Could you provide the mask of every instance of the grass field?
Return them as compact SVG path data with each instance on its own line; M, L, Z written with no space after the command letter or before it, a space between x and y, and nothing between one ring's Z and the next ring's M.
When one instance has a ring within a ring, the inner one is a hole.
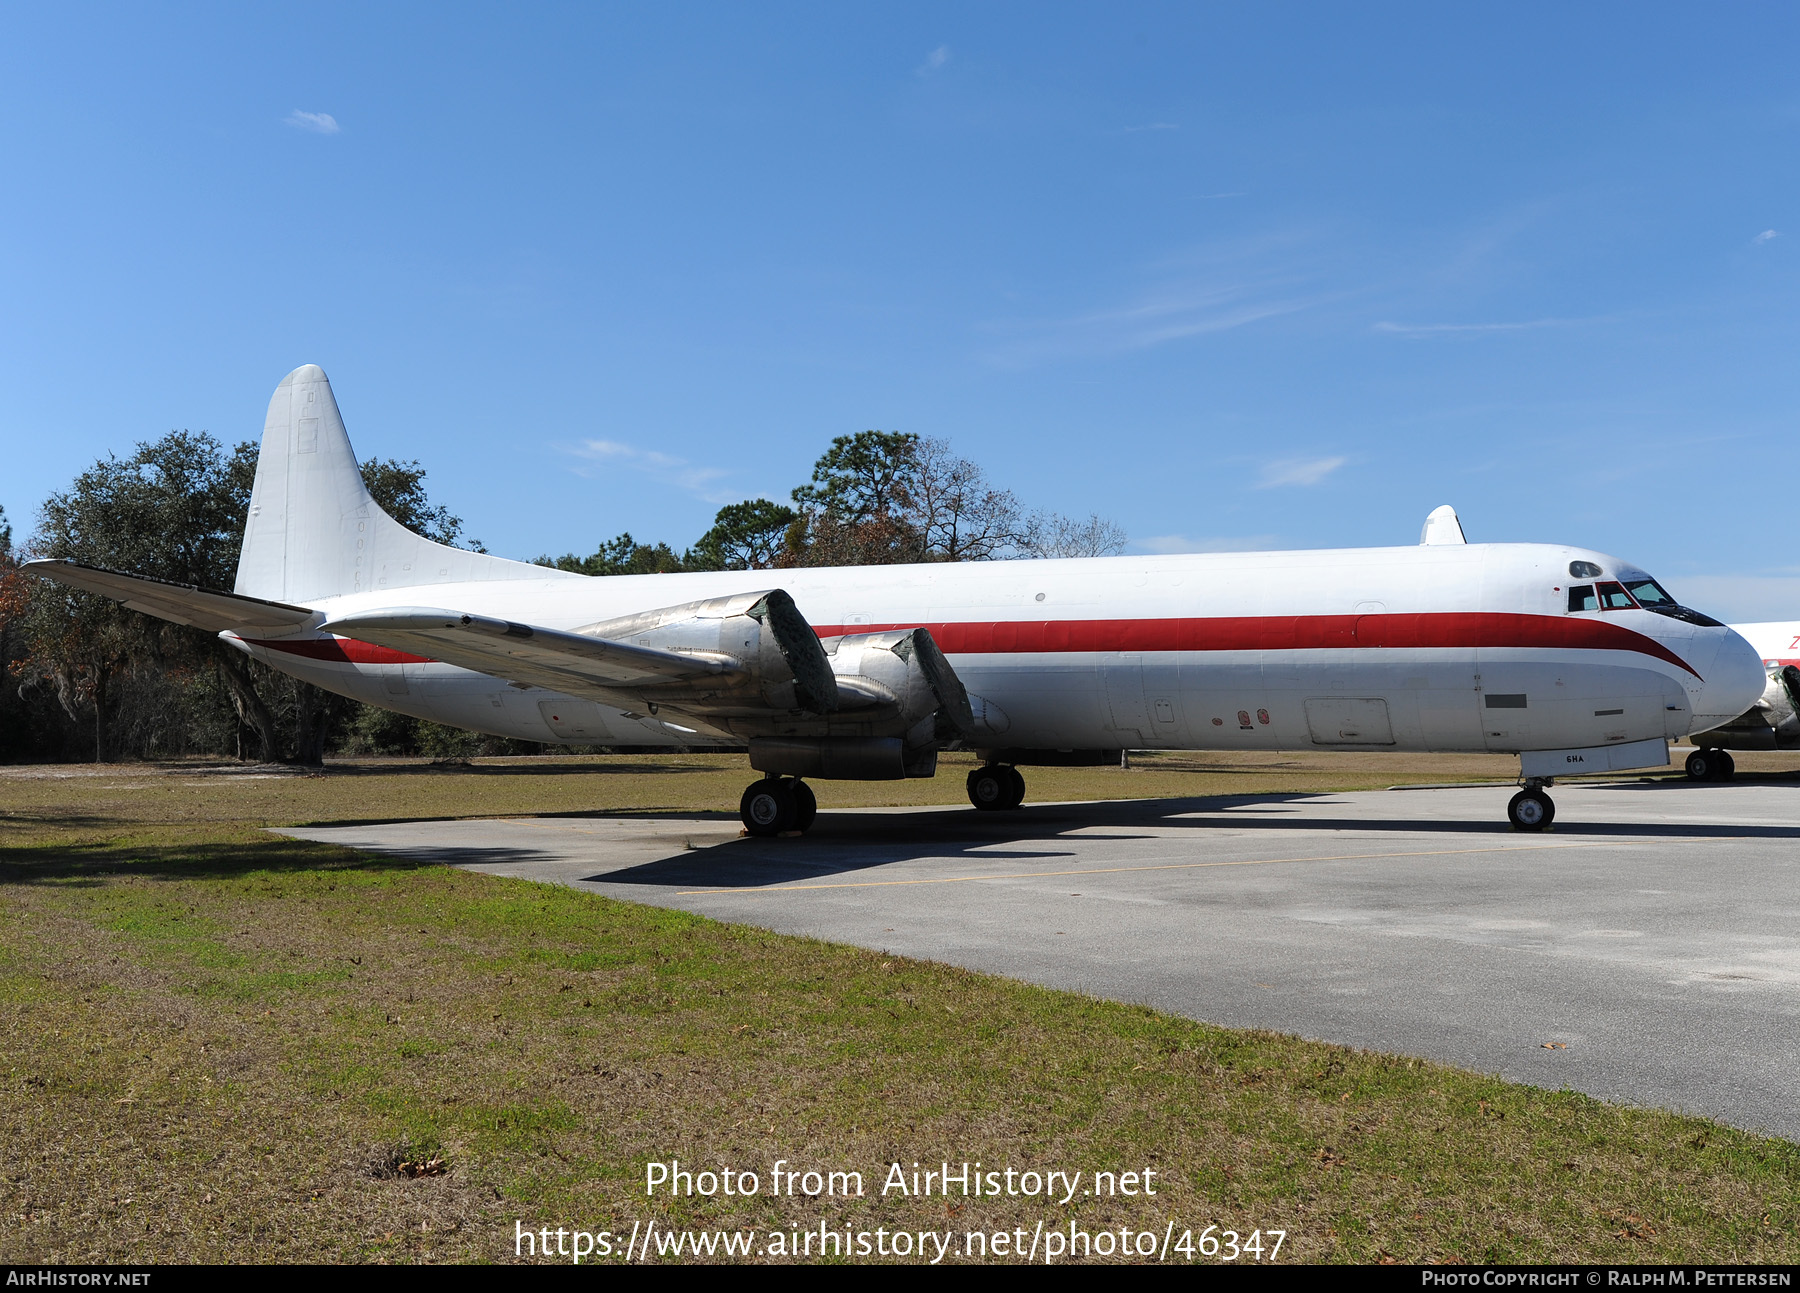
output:
M212 766L0 769L0 1252L8 1261L510 1260L516 1227L668 1225L982 1230L1057 1225L1286 1230L1282 1260L1792 1261L1800 1256L1800 1148L1694 1119L1612 1106L1420 1062L1203 1024L961 971L521 882L385 861L266 835L266 824L446 816L732 808L749 774L735 756L492 761L451 768L369 761L314 775ZM1162 756L1129 769L1030 770L1034 799L1344 788L1512 775L1512 760L1278 755L1249 761ZM886 1164L948 1160L1020 1167L1158 1172L1154 1200L881 1199ZM645 1199L644 1163L675 1158L697 1167L859 1169L871 1193L862 1199ZM819 786L824 804L957 802L963 770L950 761L936 782ZM1774 755L1739 767L1785 768Z

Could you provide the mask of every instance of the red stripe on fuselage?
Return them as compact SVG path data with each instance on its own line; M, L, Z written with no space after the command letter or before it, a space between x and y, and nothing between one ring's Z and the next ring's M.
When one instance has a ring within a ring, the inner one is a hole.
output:
M1521 648L1632 651L1664 660L1699 678L1697 671L1656 640L1615 623L1595 619L1520 614L1471 612L1404 614L945 623L925 625L945 654L1028 654L1054 652L1268 651L1361 648ZM918 627L900 624L820 626L815 630L821 638Z
M1631 651L1663 660L1699 678L1693 668L1659 642L1616 623L1588 618L1476 612L1446 613L1164 619L964 622L925 625L945 654L1037 654L1041 653L1267 651L1359 648L1416 649L1500 648ZM324 661L359 664L430 663L432 659L348 638L248 640L253 645ZM816 626L820 638L916 628L916 623Z

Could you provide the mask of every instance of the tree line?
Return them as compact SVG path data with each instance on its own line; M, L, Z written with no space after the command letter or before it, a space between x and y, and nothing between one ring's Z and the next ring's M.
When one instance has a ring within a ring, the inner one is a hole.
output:
M664 543L641 544L626 531L587 556L538 557L538 563L594 575L634 574L947 561L1116 555L1124 550L1127 536L1117 524L1093 514L1083 520L1023 507L1013 493L990 484L980 466L954 454L946 440L872 430L836 438L816 463L809 481L792 491L792 506L760 498L727 505L717 513L712 527L681 555Z
M271 670L209 634L125 609L116 602L28 575L19 568L27 559L56 558L214 589L232 588L258 452L254 441L230 449L208 434L177 431L138 445L131 457L102 459L44 502L33 535L17 547L3 509L0 517L0 762L23 762L163 758L206 754L316 765L328 754L420 754L437 757L534 752L540 747L452 729L356 702ZM538 557L537 563L594 575L1105 555L1123 551L1126 536L1118 526L1096 515L1080 520L1026 508L943 441L897 432L868 431L835 439L787 505L760 498L724 506L707 532L683 552L622 533L587 556ZM362 464L363 479L375 501L401 524L434 541L484 551L479 541L464 539L462 520L428 498L421 464L389 459Z

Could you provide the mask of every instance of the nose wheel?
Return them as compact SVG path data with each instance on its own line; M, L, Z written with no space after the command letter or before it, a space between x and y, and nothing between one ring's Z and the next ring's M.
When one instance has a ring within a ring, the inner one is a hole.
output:
M967 781L968 796L976 809L987 811L999 811L1019 808L1025 794L1024 777L1011 765L991 764L972 770Z
M1701 781L1730 781L1735 773L1735 762L1732 755L1726 750L1714 748L1696 749L1685 761L1685 772L1690 779Z
M1507 816L1514 830L1524 832L1540 832L1549 828L1555 817L1555 806L1553 800L1539 787L1529 786L1516 794L1508 804Z
M808 785L796 778L769 777L754 783L745 790L740 802L740 816L746 830L751 836L772 837L789 833L802 833L809 829L817 815L816 797Z

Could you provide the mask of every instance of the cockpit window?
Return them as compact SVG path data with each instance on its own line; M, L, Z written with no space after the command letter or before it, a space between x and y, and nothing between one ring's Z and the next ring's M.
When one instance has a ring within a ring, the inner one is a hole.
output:
M1603 574L1602 568L1596 564L1588 561L1577 560L1570 563L1569 568L1569 574L1576 578L1597 578Z
M1661 600L1642 602L1644 608L1667 612L1676 605L1653 582L1646 580L1634 585L1630 592L1623 583L1611 581L1571 586L1568 591L1568 611L1573 612L1585 612L1636 609L1641 603L1632 596L1639 586L1653 591Z
M1626 586L1639 603L1647 609L1654 609L1659 606L1675 606L1679 604L1651 579L1632 579L1626 581Z
M1706 627L1721 627L1720 622L1695 610L1682 606L1656 582L1640 572L1623 572L1623 583L1644 609L1691 624Z

